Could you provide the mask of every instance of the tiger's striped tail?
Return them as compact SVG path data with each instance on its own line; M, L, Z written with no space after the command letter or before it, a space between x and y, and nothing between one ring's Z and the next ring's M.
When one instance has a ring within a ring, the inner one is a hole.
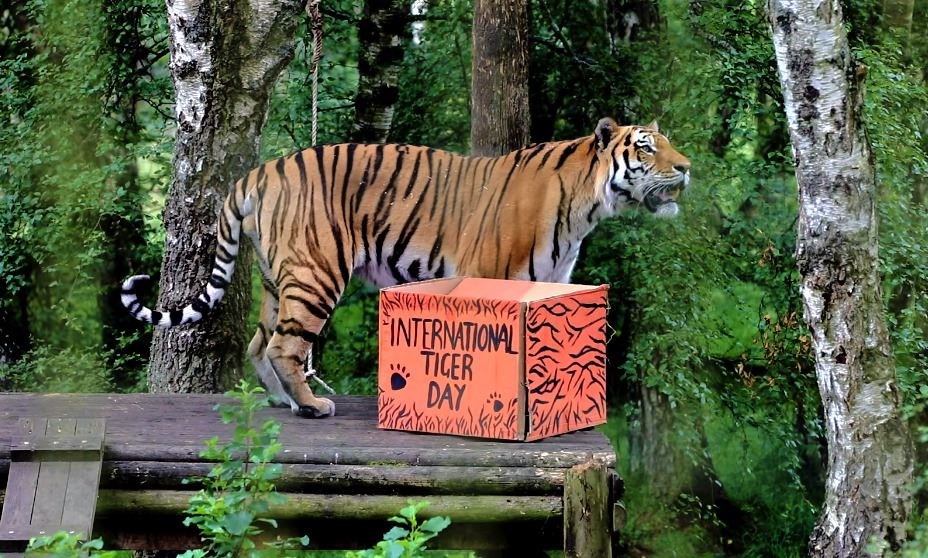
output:
M150 283L150 275L136 275L125 280L122 285L121 299L122 305L137 319L164 328L197 322L210 312L223 297L232 277L238 252L243 219L253 210L251 198L242 192L242 184L241 183L226 197L218 224L218 242L212 272L205 290L191 303L181 309L168 311L151 309L143 305L139 300L137 294L140 285Z

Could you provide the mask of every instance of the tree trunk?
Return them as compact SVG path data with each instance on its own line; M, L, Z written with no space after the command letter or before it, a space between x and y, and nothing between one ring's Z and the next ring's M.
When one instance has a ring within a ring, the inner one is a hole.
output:
M171 69L176 92L176 114L178 125L174 158L174 178L164 213L166 241L160 286L159 308L178 308L189 302L205 287L214 256L217 215L225 195L236 179L258 164L260 132L266 118L270 91L280 72L292 58L294 34L303 6L298 0L252 0L237 2L210 0L175 0L167 2L171 39ZM155 331L149 381L152 392L212 392L224 387L223 371L240 371L245 344L245 316L250 304L251 251L240 251L232 284L217 312L196 325Z
M527 145L530 140L530 122L528 92L529 30L528 0L474 0L472 68L471 154L475 156L498 156Z
M407 0L365 0L362 17L358 25L358 37L359 41L358 64L359 79L355 103L355 117L351 141L362 143L382 143L386 141L391 127L395 104L399 97L398 80L408 34L408 20L409 4Z
M658 3L653 0L605 0L605 19L611 47L614 53L622 44L626 46L640 39L641 32L647 32L656 29L660 23L660 15Z
M883 0L882 10L883 26L888 29L899 30L904 31L906 40L912 27L914 7L914 0Z
M630 428L630 445L629 449L632 471L645 477L653 498L662 503L669 503L675 500L690 484L694 476L694 465L681 450L687 442L679 434L679 427L676 423L677 411L673 409L667 396L659 390L647 386L642 383L638 387L637 410L637 423Z
M852 61L839 2L800 0L769 0L768 13L795 159L800 202L797 255L806 320L811 331L820 393L823 403L829 454L824 509L809 542L812 556L863 556L871 540L896 549L905 537L905 525L911 510L910 485L913 479L913 448L908 426L899 416L900 395L895 383L894 364L882 306L879 277L875 179L870 149L860 117L863 96L861 84L866 69Z

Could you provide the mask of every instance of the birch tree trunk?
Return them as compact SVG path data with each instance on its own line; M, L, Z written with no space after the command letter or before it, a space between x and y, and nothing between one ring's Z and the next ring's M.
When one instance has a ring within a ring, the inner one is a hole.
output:
M359 49L358 64L359 79L355 103L355 117L351 141L362 143L382 143L386 141L391 127L395 105L399 97L399 74L408 35L408 15L410 6L407 0L365 0L363 12L358 28Z
M800 201L797 254L806 319L812 334L818 382L823 405L829 456L824 508L809 543L811 556L864 556L871 540L896 549L905 537L905 525L911 510L910 484L913 479L913 449L910 434L899 413L900 397L895 381L894 364L883 309L879 276L875 177L870 149L860 117L863 98L862 83L866 70L853 61L844 29L840 3L835 0L768 0L768 12L794 154Z
M260 133L266 117L270 92L278 76L293 56L294 35L303 7L299 0L252 0L232 2L220 0L167 0L171 45L171 70L176 93L177 132L174 159L174 178L164 212L166 243L161 273L159 308L178 308L189 302L205 287L214 255L217 217L222 201L235 180L258 164ZM223 388L223 373L240 370L245 346L245 316L250 304L251 250L240 251L232 284L215 314L195 325L154 332L149 382L151 392L213 392Z
M528 145L530 141L530 122L528 92L529 34L528 0L474 0L472 71L471 154L475 156L497 156Z

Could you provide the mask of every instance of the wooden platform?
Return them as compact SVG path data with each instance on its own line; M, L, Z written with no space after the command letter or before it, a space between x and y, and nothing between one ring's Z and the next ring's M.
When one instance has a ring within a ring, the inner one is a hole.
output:
M565 538L565 479L590 462L604 464L606 478L593 487L609 494L605 509L586 510L606 521L608 530L621 518L613 516L613 506L621 495L621 484L614 472L615 452L607 439L598 431L577 432L528 444L377 430L375 398L334 397L339 416L322 420L299 419L283 409L264 410L259 419L272 418L282 423L281 438L284 449L277 455L285 470L277 488L289 496L288 505L274 510L286 534L308 534L315 548L358 548L373 545L390 526L385 518L396 513L410 498L430 500L429 514L450 515L453 524L432 548L519 549L520 556L533 549L569 549L574 544L570 517ZM20 417L106 418L106 435L101 485L93 534L103 537L108 548L177 550L197 545L196 533L181 526L182 512L194 487L180 484L182 478L205 474L212 467L198 456L208 437L229 435L230 427L221 423L213 406L225 398L217 395L78 395L0 393L0 488L5 487L10 463L10 445Z

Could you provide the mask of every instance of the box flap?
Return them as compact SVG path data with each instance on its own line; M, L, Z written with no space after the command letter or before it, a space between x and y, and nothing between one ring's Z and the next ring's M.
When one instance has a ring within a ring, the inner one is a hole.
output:
M477 278L468 277L463 279L446 294L450 296L474 298L481 298L491 300L508 300L522 302L529 302L576 293L607 288L603 286L596 286L512 280Z
M400 292L410 292L445 295L455 288L461 282L463 278L459 277L435 279L382 288L381 291Z

